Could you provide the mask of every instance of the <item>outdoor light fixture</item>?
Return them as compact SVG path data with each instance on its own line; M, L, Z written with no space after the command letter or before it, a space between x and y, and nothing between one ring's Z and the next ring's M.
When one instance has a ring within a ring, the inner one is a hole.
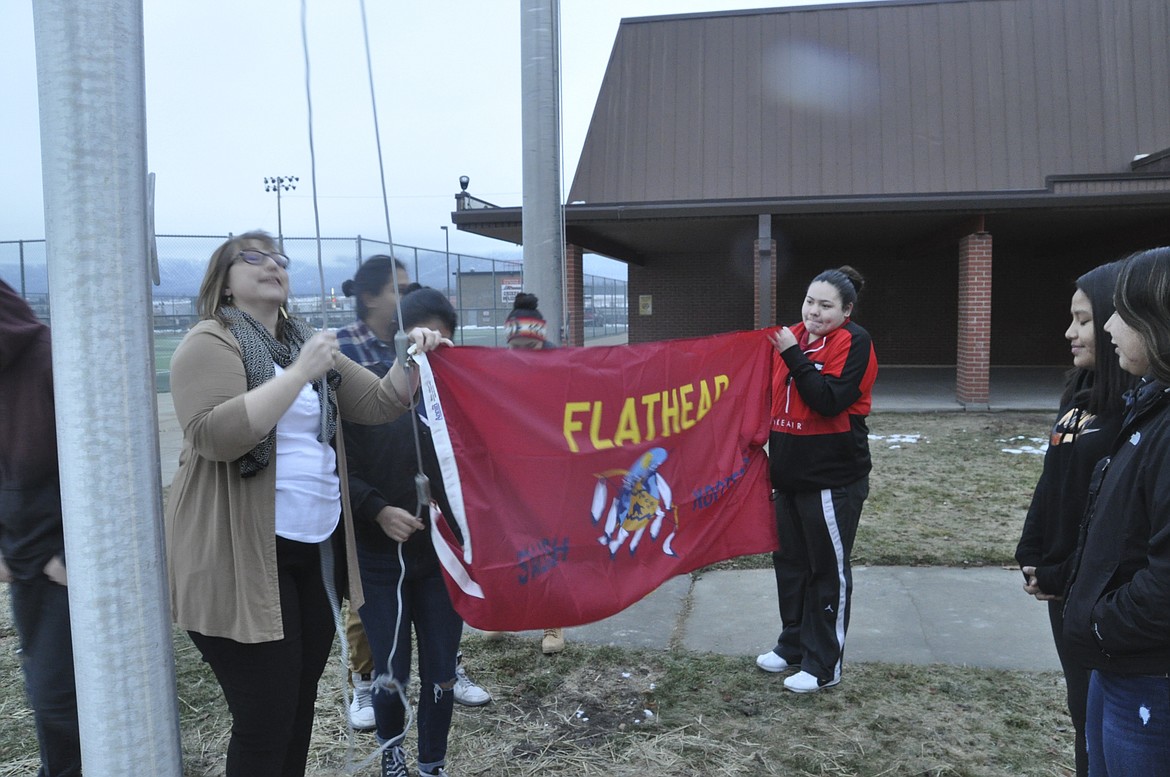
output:
M275 192L277 196L278 222L278 244L283 252L282 214L281 209L281 195L282 191L296 190L296 185L299 180L299 176L277 176L273 177L264 177L265 192Z
M460 186L462 191L466 193L469 183L469 177L465 175L461 175L459 179Z

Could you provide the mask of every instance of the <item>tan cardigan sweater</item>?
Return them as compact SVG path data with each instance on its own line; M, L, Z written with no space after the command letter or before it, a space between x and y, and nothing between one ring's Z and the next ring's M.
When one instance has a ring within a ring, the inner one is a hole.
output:
M228 329L217 322L205 319L192 328L172 356L171 385L176 414L183 429L183 447L165 512L166 543L174 620L183 629L248 643L271 641L283 638L277 574L275 520L275 454L270 465L251 478L241 478L236 460L261 441L250 433L243 396L247 388L240 346ZM341 505L348 561L351 605L359 608L363 600L357 567L341 419L367 424L388 422L405 411L389 382L343 356L338 369L343 377L338 392L339 420L335 441L342 499Z

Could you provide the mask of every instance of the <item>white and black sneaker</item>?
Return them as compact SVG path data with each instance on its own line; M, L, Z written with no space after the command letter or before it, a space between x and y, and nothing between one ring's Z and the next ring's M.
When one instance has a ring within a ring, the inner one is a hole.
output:
M405 760L405 754L401 746L386 747L382 752L381 771L380 773L381 777L410 777Z
M349 722L353 729L359 731L366 731L373 730L376 726L375 715L372 702L373 688L373 681L369 675L355 675L353 677L353 695L348 711Z
M801 671L784 679L784 684L785 688L796 693L810 693L839 684L840 680L840 676L838 675L827 681L821 681L816 676L804 671Z
M470 679L463 665L459 664L456 668L456 682L453 690L455 702L465 706L476 707L485 705L492 701L492 697L490 693Z

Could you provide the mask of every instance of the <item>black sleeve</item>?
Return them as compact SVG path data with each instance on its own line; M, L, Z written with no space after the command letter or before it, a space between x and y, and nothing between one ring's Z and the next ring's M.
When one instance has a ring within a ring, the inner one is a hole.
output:
M355 521L366 523L374 523L376 517L389 503L369 481L364 468L372 458L371 445L371 434L382 428L377 426L367 426L343 421L343 427L346 440L346 458L351 505Z
M1040 590L1047 594L1061 596L1067 587L1069 575L1075 559L1071 556L1060 563L1046 566L1037 566L1036 577Z
M1164 437L1157 447L1150 445L1143 453L1141 482L1136 485L1135 503L1140 503L1147 515L1149 530L1145 567L1137 570L1129 580L1103 596L1093 607L1092 614L1094 631L1103 650L1111 654L1166 648L1170 641L1170 609L1164 605L1170 596L1170 479L1160 476L1170 462L1170 446Z
M1035 487L1025 519L1020 539L1015 552L1015 557L1020 566L1032 566L1039 567L1043 557L1044 530L1045 526L1042 503L1044 494L1048 493L1049 489L1058 488L1059 484L1051 483L1053 466L1056 456L1056 451L1051 445L1045 454L1044 467ZM1063 406L1058 412L1056 424L1064 414ZM1051 591L1042 585L1041 589L1048 593L1059 593L1059 591Z
M1031 503L1025 518L1021 536L1015 552L1015 558L1020 566L1039 566L1042 556L1042 522L1038 514L1038 501L1040 489L1044 481L1043 473L1033 495Z

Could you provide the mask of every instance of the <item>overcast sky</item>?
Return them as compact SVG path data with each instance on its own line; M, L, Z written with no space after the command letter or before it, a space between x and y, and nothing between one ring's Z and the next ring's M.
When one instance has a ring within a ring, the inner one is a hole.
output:
M156 175L156 230L161 234L222 234L256 228L277 231L276 197L264 189L265 176L298 175L298 189L281 196L284 235L313 235L307 114L298 0L144 0L148 166ZM521 205L520 0L366 0L394 243L441 250L460 175L469 175L471 194L501 206ZM358 0L309 0L308 24L319 210L323 235L386 238ZM0 0L0 240L32 239L44 236L32 1ZM816 4L815 0L758 2L748 0L561 0L564 191L568 191L621 18L732 9ZM490 256L520 256L520 248L450 229L451 251ZM624 267L609 261L590 261L585 271L624 278Z

